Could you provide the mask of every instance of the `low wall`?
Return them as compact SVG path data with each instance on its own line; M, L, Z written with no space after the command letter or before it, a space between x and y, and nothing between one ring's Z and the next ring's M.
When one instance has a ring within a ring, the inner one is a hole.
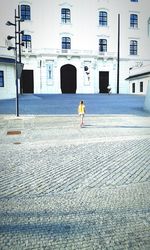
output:
M150 112L150 80L148 83L146 96L145 97L144 109Z

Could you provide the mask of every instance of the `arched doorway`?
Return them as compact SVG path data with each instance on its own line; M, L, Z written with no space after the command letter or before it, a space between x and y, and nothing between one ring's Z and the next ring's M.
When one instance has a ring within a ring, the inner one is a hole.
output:
M61 89L62 93L76 93L76 86L77 88L76 79L76 69L73 65L69 64L67 64L61 67Z

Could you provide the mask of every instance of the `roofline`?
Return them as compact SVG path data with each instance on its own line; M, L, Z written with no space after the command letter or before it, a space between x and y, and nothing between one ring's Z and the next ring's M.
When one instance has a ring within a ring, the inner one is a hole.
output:
M15 59L7 57L0 57L0 63L4 63L13 64L15 63Z
M137 78L141 78L141 77L150 75L150 71L148 72L143 73L130 76L124 80L131 80Z

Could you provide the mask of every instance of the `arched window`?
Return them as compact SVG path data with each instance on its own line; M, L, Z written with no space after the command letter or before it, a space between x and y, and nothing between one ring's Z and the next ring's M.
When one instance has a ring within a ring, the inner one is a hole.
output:
M31 13L30 6L28 5L21 5L21 19L24 20L31 20Z
M61 11L61 22L64 23L70 23L71 21L71 16L70 9L66 8L62 8Z
M99 52L107 52L107 40L105 39L99 39Z
M130 27L133 28L138 28L138 15L136 14L130 14Z
M62 37L62 49L71 49L71 41L70 37Z
M130 43L130 55L137 55L138 43L136 40L131 40Z
M107 26L107 12L105 11L99 11L99 25L102 26Z

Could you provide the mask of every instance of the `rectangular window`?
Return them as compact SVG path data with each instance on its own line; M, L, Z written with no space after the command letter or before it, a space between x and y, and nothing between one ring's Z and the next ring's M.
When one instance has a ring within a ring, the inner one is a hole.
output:
M137 55L137 49L138 45L136 40L131 40L130 43L130 55Z
M99 42L99 52L107 52L107 40L105 39L100 39Z
M62 49L71 49L71 39L68 37L62 37Z
M132 93L135 93L135 83L132 83Z
M23 35L22 36L22 42L24 42L24 46L23 47L28 49L28 51L31 51L31 35L27 35L25 34Z
M138 2L138 0L131 0L131 2Z
M130 27L133 28L138 28L138 15L136 14L130 14Z
M71 9L63 8L61 10L61 22L64 23L70 23L71 19L70 10Z
M21 5L21 19L24 20L31 20L30 10L30 6L28 5Z
M103 11L100 11L99 14L99 25L102 26L107 26L107 12Z
M4 87L4 72L2 71L0 71L0 87Z
M140 92L143 92L143 82L140 82Z

